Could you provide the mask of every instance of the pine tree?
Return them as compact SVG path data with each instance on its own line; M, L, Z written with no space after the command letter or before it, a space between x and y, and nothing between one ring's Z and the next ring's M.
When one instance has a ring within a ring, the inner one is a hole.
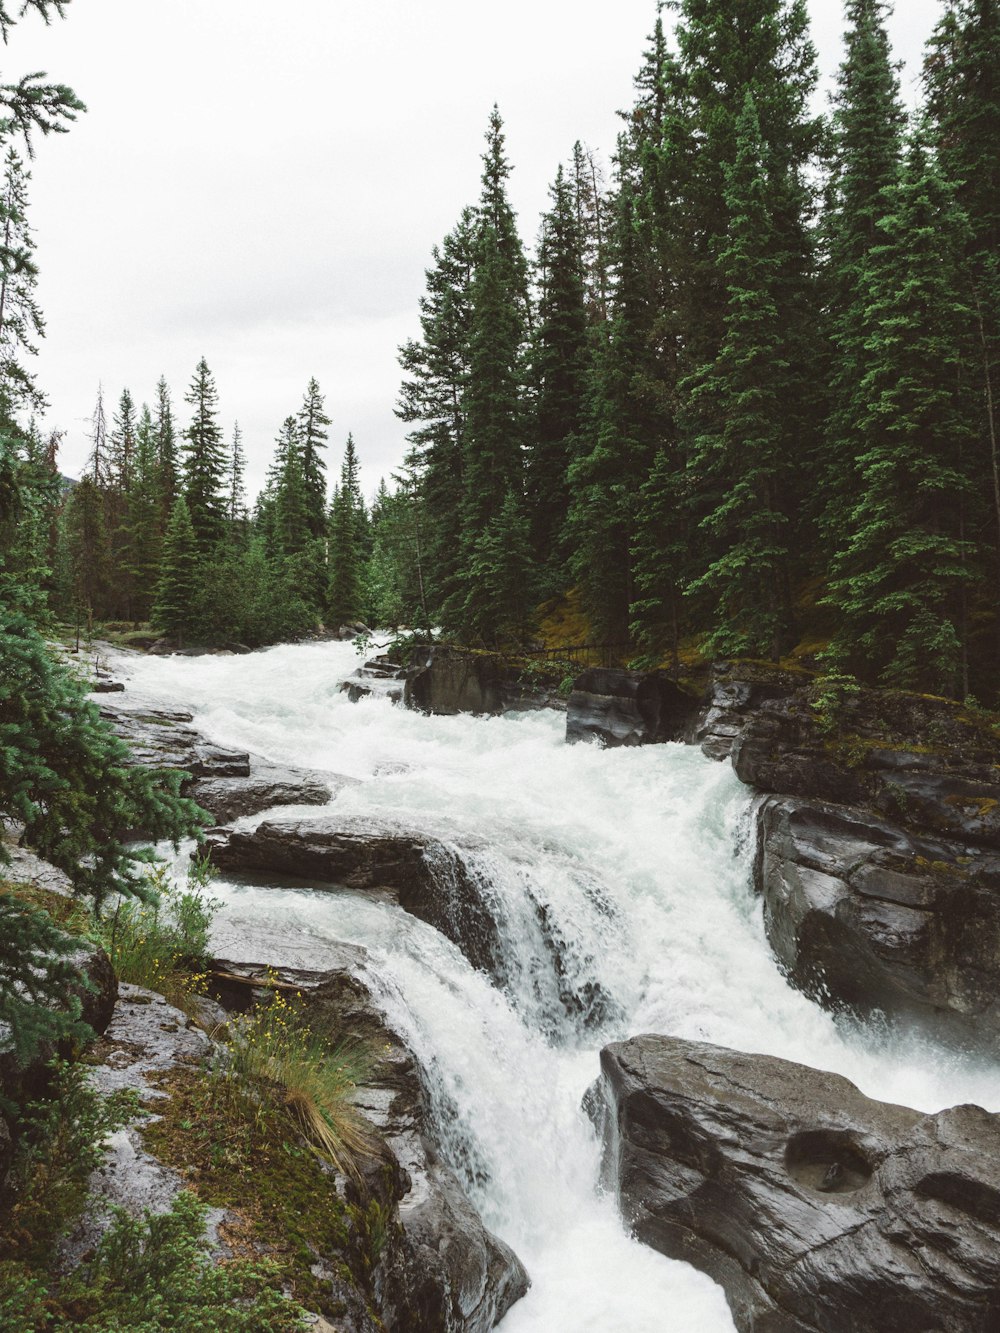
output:
M160 577L151 614L153 624L181 644L195 631L198 624L202 575L201 550L186 500L178 496L163 541Z
M928 111L935 128L941 171L955 187L957 202L968 220L963 273L970 296L973 349L967 391L979 418L976 472L988 481L970 499L970 528L987 531L993 551L994 584L986 599L994 626L993 639L980 650L984 680L991 683L1000 630L1000 8L995 0L948 0L929 48L925 68Z
M159 525L160 475L158 464L155 426L148 405L143 404L136 429L130 488L127 496L128 514L127 548L129 561L128 572L132 586L133 612L137 619L146 619L150 612L158 580L162 543L162 536Z
M405 461L414 502L422 515L423 599L439 620L442 608L457 601L464 571L461 532L461 516L464 485L465 427L472 315L471 292L475 237L475 211L466 208L457 226L433 252L434 266L426 272L427 292L420 300L421 341L410 341L400 349L400 363L406 375L395 414L412 427L407 437L410 447Z
M470 588L465 611L467 632L481 641L499 646L524 645L531 628L531 614L533 562L529 525L522 497L509 488L499 513L492 519L474 547L470 567Z
M104 498L92 476L88 474L73 488L65 509L62 524L62 541L68 555L68 569L71 581L68 592L72 609L78 617L104 616L108 605L111 573L111 549L105 521Z
M170 391L165 379L162 375L158 381L154 422L159 488L159 527L161 534L165 531L179 491L179 466L176 437L174 427Z
M107 421L103 398L103 386L99 382L96 404L92 415L90 435L91 449L87 465L88 473L95 486L104 490L112 485L112 469L108 439Z
M247 517L246 491L244 482L246 466L245 453L242 442L242 431L237 421L234 425L230 458L227 489L227 517L231 527L243 524Z
M301 443L303 480L305 489L309 530L312 538L323 539L326 531L326 467L322 452L326 448L330 418L326 415L324 398L315 378L311 377L297 419L298 432Z
M526 261L505 186L511 169L506 157L501 117L495 106L488 126L480 202L477 212L471 302L468 387L466 392L463 473L462 541L467 557L503 505L508 489L523 495L523 452L526 425L523 398L525 371L524 360L530 320Z
M110 488L126 496L132 487L137 428L135 407L131 392L126 388L122 392L108 442Z
M183 462L184 496L199 546L205 552L224 534L226 504L225 487L227 460L218 418L218 396L214 381L206 361L202 357L185 400L193 407L192 423L185 432L181 450Z
M719 260L729 297L723 342L718 356L688 385L687 396L693 442L692 468L720 498L701 523L709 535L710 562L689 590L710 597L714 610L709 650L723 654L780 657L791 625L789 496L795 467L794 438L789 436L786 413L790 369L785 355L780 298L780 269L783 259L770 207L769 164L752 93L748 91L739 123L736 158L728 174L725 201L731 232Z
M35 294L38 271L34 258L34 239L27 219L28 201L27 186L31 178L14 148L7 152L0 208L0 424L10 429L25 410L41 409L45 403L25 360L38 354L37 340L44 336L44 322Z
M868 254L868 363L862 390L869 405L857 465L861 489L834 563L830 599L842 616L833 648L834 659L892 686L953 693L966 686L963 658L967 633L963 614L966 592L976 574L972 548L964 532L963 512L972 488L966 469L973 430L962 388L962 349L971 311L961 295L960 272L967 225L919 132L913 136L901 182L889 195L887 215L879 223L885 239Z
M530 498L531 536L536 563L546 570L543 592L553 596L564 589L562 538L570 503L568 470L581 431L590 350L585 288L583 243L572 186L560 167L551 190L552 208L543 220L539 250L540 298L532 354L532 368L535 391L534 423L527 465L527 492Z
M364 596L363 571L363 550L359 517L363 512L358 463L353 437L349 435L346 443L339 484L335 492L331 508L329 534L329 584L328 607L330 623L336 626L353 623L360 618Z
M880 0L849 0L847 11L846 58L841 67L835 105L832 174L824 223L827 257L828 320L832 345L830 412L824 434L822 485L819 489L825 511L822 516L828 543L836 543L836 533L854 502L856 490L854 459L868 405L860 387L866 371L867 260L871 249L885 239L878 225L886 207L886 192L898 181L904 120L885 24L886 5Z

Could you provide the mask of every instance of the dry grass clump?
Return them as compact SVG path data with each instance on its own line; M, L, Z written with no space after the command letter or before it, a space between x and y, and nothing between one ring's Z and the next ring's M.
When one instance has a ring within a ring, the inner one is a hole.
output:
M332 1045L305 1022L300 996L290 997L276 990L268 1004L230 1024L231 1039L226 1054L229 1081L256 1094L259 1101L277 1100L295 1120L309 1145L342 1172L356 1174L359 1159L371 1154L373 1145L369 1126L352 1102L357 1088L371 1076L373 1062L367 1050L359 1043L347 1041Z

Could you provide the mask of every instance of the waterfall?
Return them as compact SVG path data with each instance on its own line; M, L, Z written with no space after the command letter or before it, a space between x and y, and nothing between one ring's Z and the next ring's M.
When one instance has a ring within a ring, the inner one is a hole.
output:
M149 701L190 707L209 738L290 764L348 774L363 780L341 792L332 810L431 834L442 849L434 872L446 877L459 861L482 888L500 933L503 965L494 981L472 969L454 943L395 907L359 896L216 882L218 952L250 960L322 968L326 942L341 939L366 946L384 1010L423 1064L442 1150L464 1178L488 1225L516 1249L533 1279L532 1292L503 1320L503 1333L664 1333L717 1333L734 1328L723 1294L707 1277L631 1241L598 1186L599 1148L580 1101L598 1072L597 1052L604 1043L641 1032L662 1032L786 1058L844 1074L870 1096L932 1110L967 1100L1000 1110L1000 1072L941 1047L832 1018L784 983L765 940L760 905L749 890L751 796L730 770L681 745L615 750L563 745L565 718L552 712L484 719L422 717L375 697L351 704L337 686L358 664L350 644L282 646L246 657L120 658L115 666Z

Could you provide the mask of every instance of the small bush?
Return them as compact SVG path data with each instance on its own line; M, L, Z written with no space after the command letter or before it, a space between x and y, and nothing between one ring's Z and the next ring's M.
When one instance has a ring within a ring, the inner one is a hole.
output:
M176 1195L169 1212L136 1219L117 1209L114 1223L96 1247L93 1257L72 1274L59 1296L74 1329L92 1330L96 1333L160 1333L165 1330L188 1330L199 1333L294 1333L307 1327L304 1310L277 1290L283 1275L280 1266L268 1260L214 1264L205 1234L206 1208L189 1191Z
M172 882L164 865L151 867L148 878L151 891L146 901L120 899L111 914L101 920L101 936L119 980L155 990L182 1009L188 996L199 989L207 961L211 922L219 903L206 895L212 873L206 862L196 859L189 873L187 887L181 888Z
M16 1120L17 1147L8 1182L6 1205L0 1218L0 1258L40 1261L83 1211L90 1173L102 1162L105 1139L136 1115L139 1101L131 1090L103 1097L88 1084L84 1067L55 1059L49 1066L51 1078L46 1099L27 1104Z

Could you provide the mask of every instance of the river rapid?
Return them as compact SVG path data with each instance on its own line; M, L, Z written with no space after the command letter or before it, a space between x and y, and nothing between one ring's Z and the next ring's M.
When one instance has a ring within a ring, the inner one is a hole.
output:
M425 1069L440 1143L488 1223L521 1256L534 1285L501 1324L502 1333L723 1333L734 1328L722 1290L706 1277L631 1240L599 1183L599 1147L580 1100L597 1075L600 1046L630 1035L655 1031L790 1059L848 1076L868 1095L929 1111L969 1100L1000 1111L1000 1072L939 1048L833 1019L787 985L774 964L750 884L750 795L726 765L681 745L612 750L564 744L565 716L554 711L490 718L421 716L376 698L352 705L337 687L360 663L351 644L288 645L238 657L117 657L114 670L153 703L187 707L210 739L285 763L357 777L334 802L337 813L431 833L458 850L485 888L500 922L508 973L502 990L471 968L455 945L399 909L352 894L215 882L212 893L222 901L213 943L221 956L322 969L328 941L345 940L367 947L388 1019L411 1045ZM589 1026L566 994L592 1005Z

